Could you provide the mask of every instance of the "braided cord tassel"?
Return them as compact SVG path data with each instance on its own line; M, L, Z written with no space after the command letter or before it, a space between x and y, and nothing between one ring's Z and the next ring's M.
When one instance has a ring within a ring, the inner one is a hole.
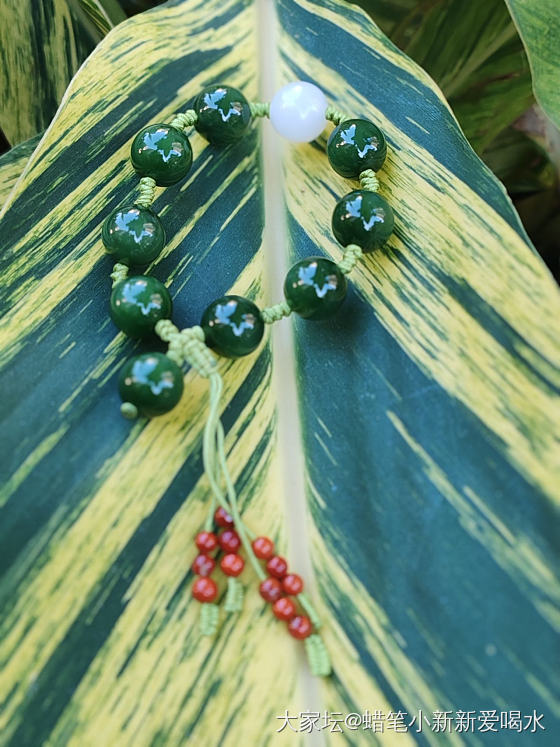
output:
M332 670L332 667L329 655L325 645L321 637L317 634L312 634L306 638L304 642L307 656L311 672L314 676L329 676Z
M214 636L217 630L219 621L219 609L216 604L206 603L201 605L199 624L200 634L207 636Z
M240 611L242 610L244 593L243 587L237 578L229 576L228 579L226 596L224 606L224 610L228 613L232 613Z

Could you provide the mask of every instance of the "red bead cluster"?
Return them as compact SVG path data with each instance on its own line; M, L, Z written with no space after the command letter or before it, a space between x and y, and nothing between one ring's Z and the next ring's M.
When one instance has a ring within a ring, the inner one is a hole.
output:
M294 599L303 589L303 580L298 574L288 573L287 561L282 557L275 555L274 543L267 537L259 537L252 542L253 550L257 558L266 561L266 569L270 576L261 582L259 589L260 594L264 600L273 604L272 609L275 617L288 623L288 631L294 638L303 639L312 634L312 623L307 616L298 612Z
M203 603L213 602L218 594L217 584L210 576L216 566L216 559L209 554L216 550L224 552L220 560L220 568L226 576L235 577L239 576L243 570L245 563L243 559L237 552L242 544L237 532L233 528L233 518L221 507L216 510L214 517L214 521L221 530L218 534L207 531L198 532L195 542L200 554L195 559L192 566L192 571L199 577L195 579L192 589L192 594L194 598Z
M303 580L298 574L288 573L288 564L284 558L275 554L274 542L266 537L258 537L252 543L253 552L258 559L266 561L265 566L269 576L260 583L259 591L262 598L271 604L274 615L279 619L288 623L288 631L294 638L303 639L311 635L313 627L309 617L299 612L294 598L303 591ZM215 551L223 552L220 562L220 567L225 576L238 577L244 569L244 560L238 553L242 542L234 527L234 521L227 511L220 506L214 514L214 522L220 529L219 533L204 531L198 533L195 542L200 553L193 562L192 569L197 576L193 585L192 592L194 598L203 603L213 602L217 596L218 590L216 583L210 576L216 565L216 559L210 555Z

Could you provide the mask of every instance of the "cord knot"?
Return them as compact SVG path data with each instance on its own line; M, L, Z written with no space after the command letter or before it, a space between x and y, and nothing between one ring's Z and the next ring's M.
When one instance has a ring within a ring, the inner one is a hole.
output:
M204 332L200 326L195 326L181 331L182 351L185 359L201 376L208 378L212 374L216 367L217 363L216 359L206 344Z
M156 181L151 177L142 177L139 182L138 188L140 193L134 203L138 207L146 209L149 208L153 201L155 196Z
M169 125L178 129L183 130L196 124L198 118L197 114L194 110L190 109L183 113L177 113Z
M343 121L349 118L346 114L339 110L337 110L333 105L329 105L326 110L325 114L325 118L330 121L337 126Z
M380 185L374 171L370 169L366 169L360 173L359 177L361 189L368 190L374 192L378 191Z
M119 281L124 279L127 277L129 268L128 266L122 263L114 263L113 270L109 277L112 279L112 287L114 287Z
M292 311L286 300L272 306L262 309L260 315L265 324L271 324L285 317L289 316L292 312Z
M354 244L350 244L345 247L341 261L337 264L340 270L343 274L349 274L363 255L363 251L362 248Z
M252 117L254 118L259 117L270 117L270 102L250 102L249 105Z

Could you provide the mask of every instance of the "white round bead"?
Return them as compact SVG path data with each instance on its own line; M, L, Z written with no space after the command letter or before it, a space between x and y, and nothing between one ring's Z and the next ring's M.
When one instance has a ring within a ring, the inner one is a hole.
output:
M325 115L327 107L327 101L323 92L316 86L308 82L296 81L286 85L275 94L270 105L270 120L273 126L278 133L293 142L310 142L320 135L326 125Z

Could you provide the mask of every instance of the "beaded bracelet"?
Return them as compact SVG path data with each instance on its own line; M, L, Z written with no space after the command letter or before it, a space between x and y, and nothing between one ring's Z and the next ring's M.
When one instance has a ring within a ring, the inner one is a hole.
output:
M194 539L199 552L191 568L197 576L192 588L193 597L201 603L200 629L203 634L214 635L219 622L218 586L210 576L216 565L215 551L221 552L220 567L228 582L223 608L228 614L241 610L243 591L238 579L246 563L238 551L244 550L260 581L259 591L278 619L286 622L291 636L304 640L311 672L322 677L331 673L330 657L318 632L321 623L298 574L289 573L285 559L276 554L273 541L252 532L240 518L235 488L227 467L219 408L223 383L214 353L233 359L255 352L263 337L265 326L293 313L309 320L323 320L335 314L347 294L347 276L362 255L381 246L392 233L394 222L392 208L377 192L379 184L375 174L384 163L387 147L383 132L369 120L347 118L328 104L322 91L310 83L297 81L279 90L270 103L248 102L241 92L229 86L213 85L206 88L194 99L193 108L175 116L170 124L151 124L136 134L131 147L131 164L140 177L139 194L132 205L118 208L103 223L102 238L105 248L117 261L112 270L111 318L119 329L135 339L155 334L168 344L167 353L154 352L137 355L125 364L118 380L122 414L128 418L163 415L177 404L183 392L183 361L209 380L211 404L203 435L203 465L213 496L205 526ZM192 126L212 144L226 145L244 136L254 119L267 116L280 134L295 142L310 142L320 135L329 120L335 125L326 145L329 163L343 177L358 178L361 186L343 197L335 206L332 218L333 233L345 250L339 264L323 256L308 257L291 266L284 281L285 301L261 310L249 299L230 294L213 301L203 313L200 325L180 330L171 322L172 302L167 288L154 276L128 275L130 266L147 264L156 258L165 244L164 228L151 208L157 186L169 186L185 177L194 159L186 130Z

